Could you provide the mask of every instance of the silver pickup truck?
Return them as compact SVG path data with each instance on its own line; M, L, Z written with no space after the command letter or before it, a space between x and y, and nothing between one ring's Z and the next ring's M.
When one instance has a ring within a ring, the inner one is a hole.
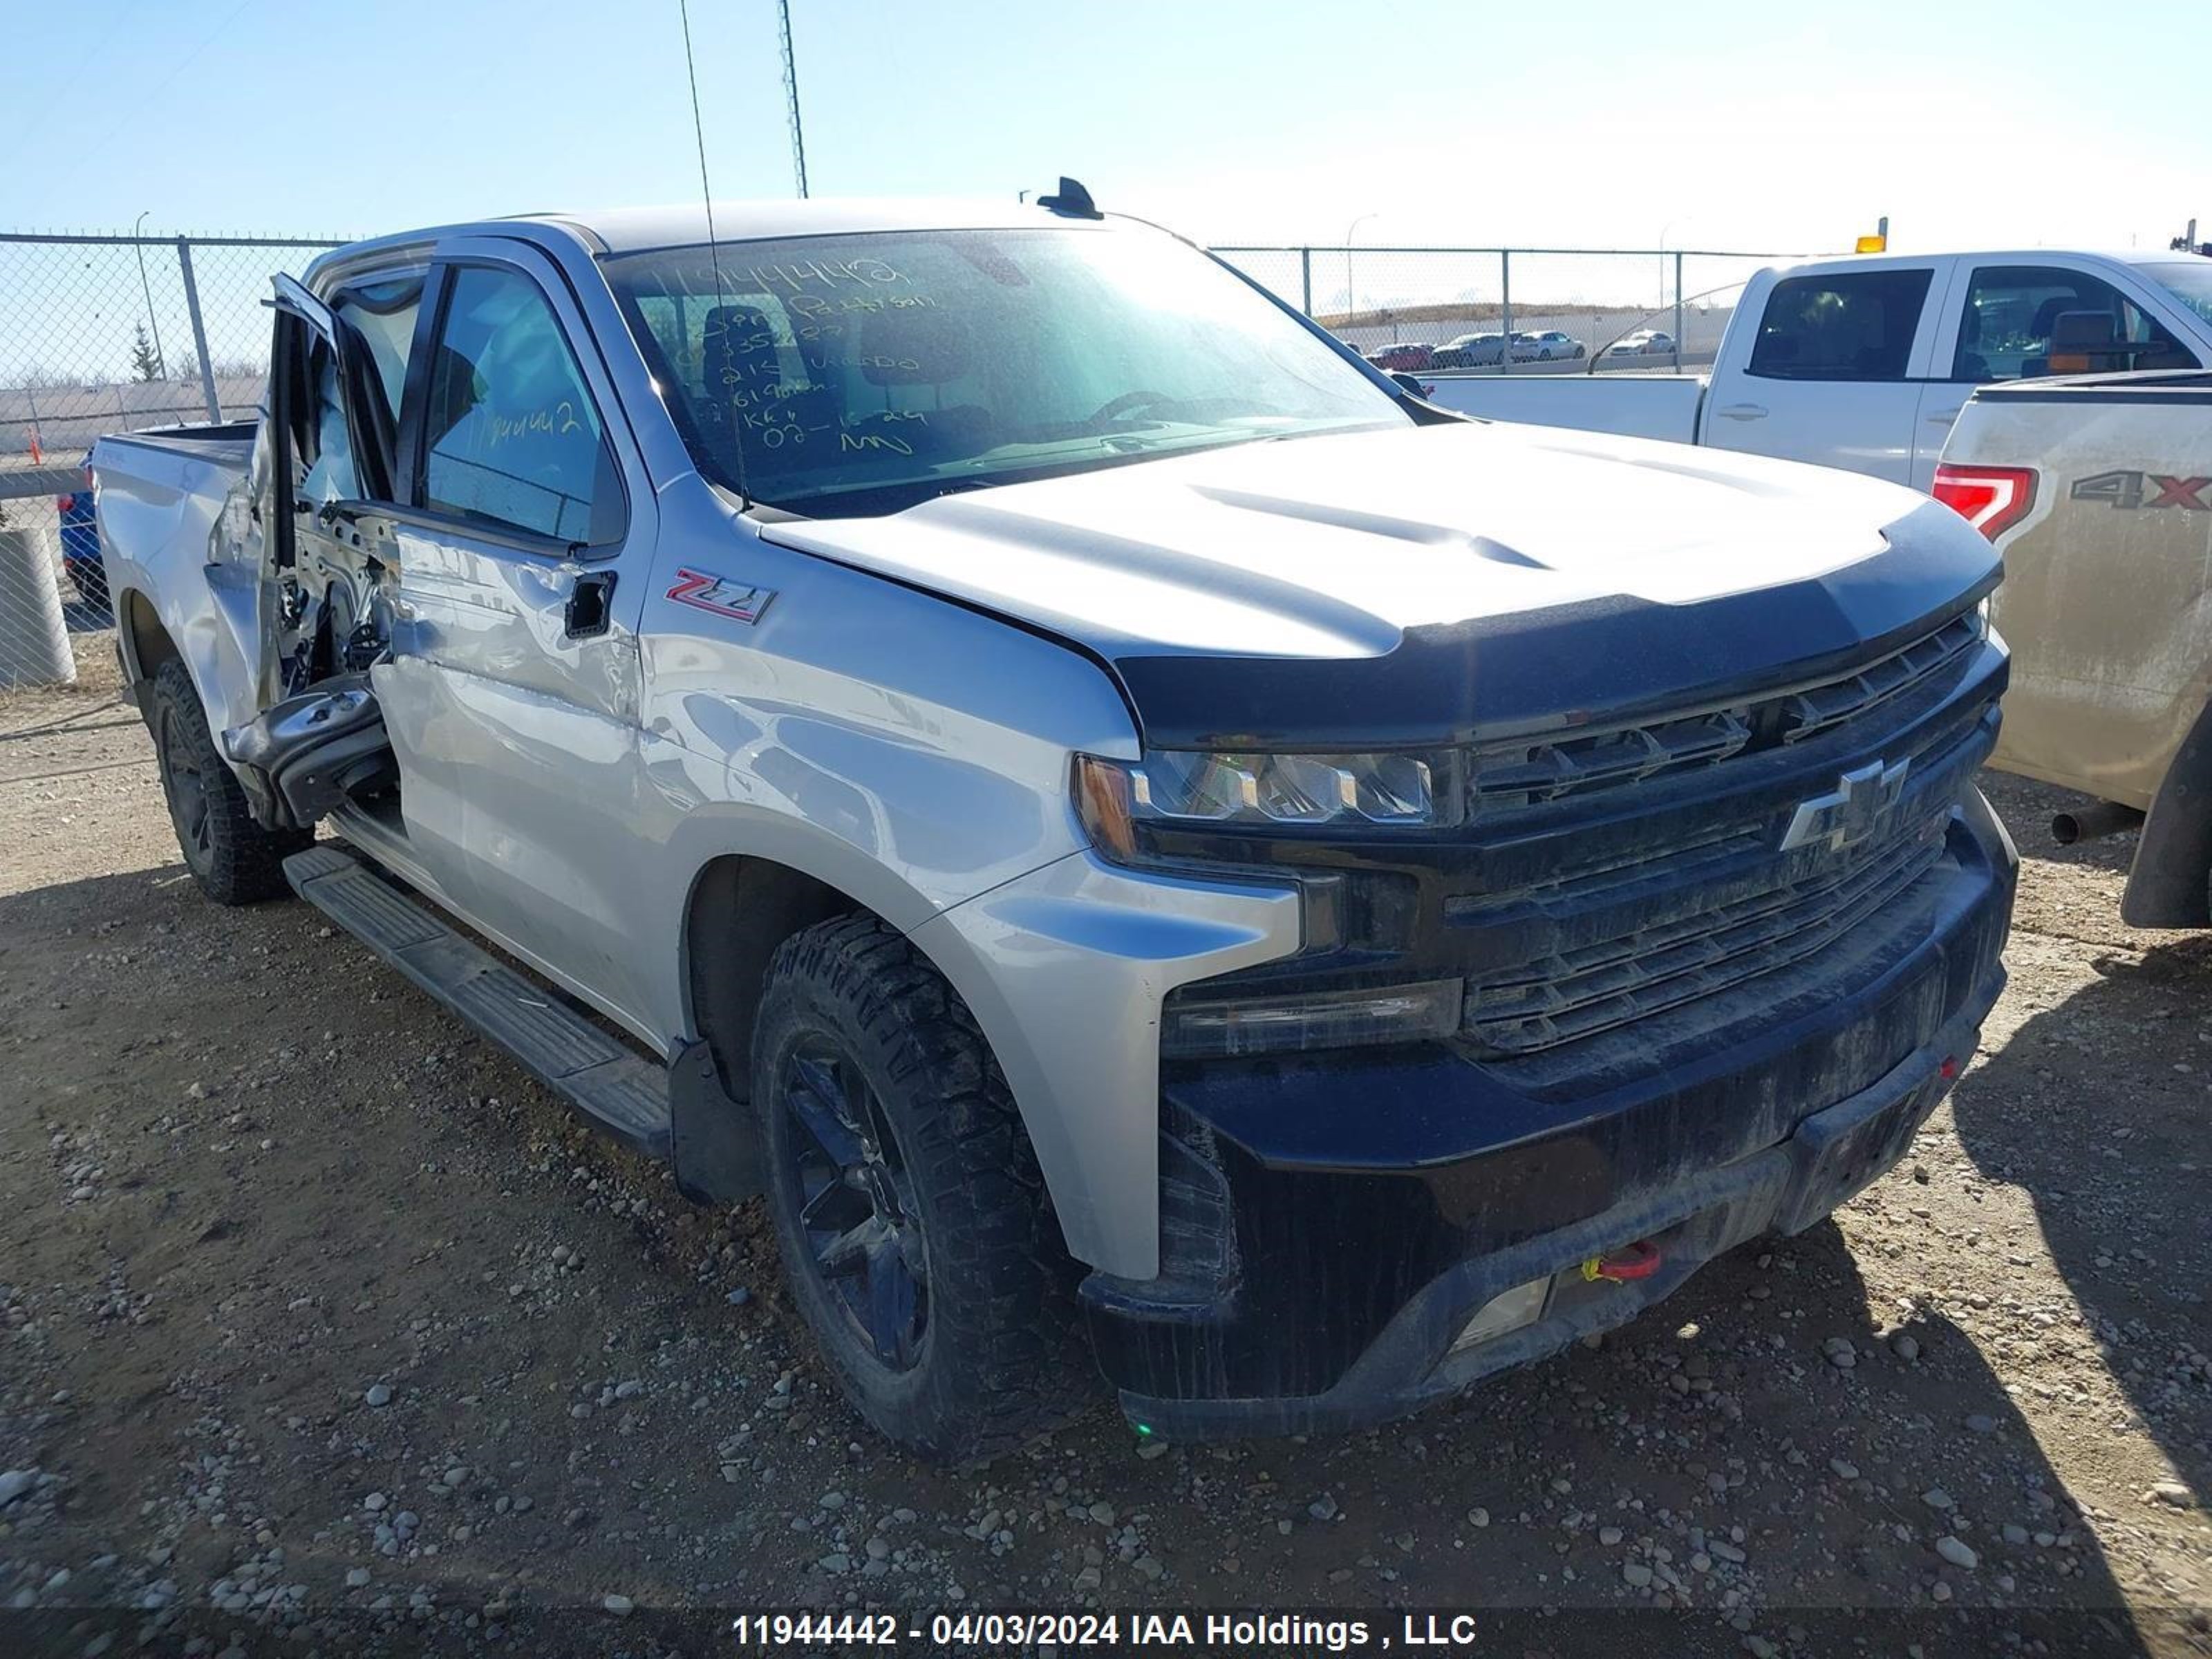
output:
M2084 375L1982 389L1961 412L1936 477L1935 488L1997 546L2008 574L1992 614L2017 653L2007 721L1992 766L2090 794L2099 805L2058 813L2053 831L2064 842L2142 827L2122 904L2123 919L2138 927L2212 926L2212 374L2168 372Z
M1995 739L2007 658L1981 616L1996 560L1950 508L1872 479L1654 444L1471 423L1416 400L1222 264L1068 187L1031 206L786 204L697 210L537 216L423 231L345 247L277 289L269 407L258 425L108 438L94 459L126 682L150 723L186 864L219 902L296 891L707 1202L766 1194L795 1305L858 1409L902 1443L947 1459L998 1452L1066 1406L1074 1321L1133 1422L1177 1437L1370 1423L1629 1318L1739 1242L1810 1225L1895 1161L1965 1060L1999 986L2014 858L1972 781Z

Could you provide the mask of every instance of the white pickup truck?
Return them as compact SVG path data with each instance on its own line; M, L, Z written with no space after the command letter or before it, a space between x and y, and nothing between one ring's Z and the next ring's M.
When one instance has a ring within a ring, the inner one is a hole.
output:
M2103 254L2045 249L1972 253L1852 257L1763 269L1747 284L1709 374L1421 375L1432 402L1455 411L1502 420L1670 441L1830 465L1929 489L1952 422L1975 386L2068 372L2203 368L2212 365L2212 258L2164 251Z

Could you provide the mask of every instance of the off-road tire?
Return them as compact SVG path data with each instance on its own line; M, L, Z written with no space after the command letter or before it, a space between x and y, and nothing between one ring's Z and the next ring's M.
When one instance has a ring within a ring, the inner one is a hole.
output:
M969 1466L1013 1451L1063 1416L1079 1393L1070 1354L1069 1265L1018 1111L986 1041L958 994L915 946L877 917L836 917L793 934L771 958L754 1033L751 1097L768 1167L768 1201L793 1298L843 1394L866 1420L885 1436L933 1462ZM786 1161L801 1140L779 1082L793 1052L827 1038L841 1047L872 1092L897 1146L926 1246L928 1318L908 1370L890 1369L854 1327L817 1268Z
M241 906L280 896L288 890L282 867L283 859L313 844L313 830L271 831L254 820L241 787L216 748L195 687L183 662L173 658L161 664L153 679L144 713L155 743L163 791L184 861L204 895L216 903ZM179 771L186 769L198 781L199 800L183 799Z

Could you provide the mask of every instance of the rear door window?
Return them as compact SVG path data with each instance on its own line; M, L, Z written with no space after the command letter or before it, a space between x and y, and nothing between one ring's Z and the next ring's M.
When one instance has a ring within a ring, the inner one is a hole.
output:
M292 457L295 499L319 505L331 501L358 498L362 495L344 386L337 352L331 342L297 323L302 349L294 360L295 389L290 400L289 444Z
M332 315L357 346L366 366L364 372L384 404L388 417L397 422L410 351L424 288L424 276L420 272L354 285L339 290L331 301Z
M1748 374L1765 379L1857 382L1900 381L1906 378L1932 272L1923 268L1838 273L1782 279L1770 294L1753 350Z
M1983 266L1975 270L1960 312L1951 379L1982 384L2057 374L2203 366L2163 325L2112 284L2089 273L2060 267Z
M454 271L428 380L420 506L457 517L574 544L604 545L620 539L627 515L619 477L598 408L554 312L533 281L519 271L466 265Z
M409 358L424 289L424 275L418 272L348 286L331 297L331 311L341 337L349 374L354 381L351 403L359 428L359 494L373 499L392 499L398 427Z

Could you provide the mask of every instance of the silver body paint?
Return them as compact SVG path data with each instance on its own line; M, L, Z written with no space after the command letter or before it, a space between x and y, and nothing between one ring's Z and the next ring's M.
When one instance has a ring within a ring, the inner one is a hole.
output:
M1289 955L1302 941L1296 891L1249 878L1194 881L1117 869L1091 853L1069 802L1071 757L1139 755L1130 709L1087 646L1147 636L1155 651L1357 656L1389 651L1407 626L1624 591L1676 603L1847 562L1881 548L1881 529L1923 505L1907 492L1812 470L1571 434L1447 430L1316 440L1005 488L874 520L766 522L746 515L697 474L596 264L598 251L703 240L697 213L483 222L356 246L318 262L307 283L326 297L341 280L437 254L522 269L549 295L600 403L629 501L628 536L589 562L616 576L607 631L581 641L563 635L562 602L584 566L399 516L390 657L372 672L402 777L400 819L342 807L332 822L350 842L665 1056L698 1035L688 992L686 918L701 872L731 854L775 860L830 884L910 935L967 1001L1007 1075L1073 1255L1107 1273L1140 1280L1158 1273L1158 1017L1173 987ZM217 731L257 714L258 529L245 519L244 447L195 458L191 444L104 440L95 463L113 591L143 595L185 653ZM726 238L1016 222L1013 211L775 204L718 216ZM669 598L690 569L761 599L750 623ZM1494 561L1470 526L1474 501L1528 539L1528 557ZM1686 523L1705 510L1696 545L1654 546L1654 525ZM1627 462L1644 470L1637 490L1617 488ZM1763 547L1764 568L1729 554Z

